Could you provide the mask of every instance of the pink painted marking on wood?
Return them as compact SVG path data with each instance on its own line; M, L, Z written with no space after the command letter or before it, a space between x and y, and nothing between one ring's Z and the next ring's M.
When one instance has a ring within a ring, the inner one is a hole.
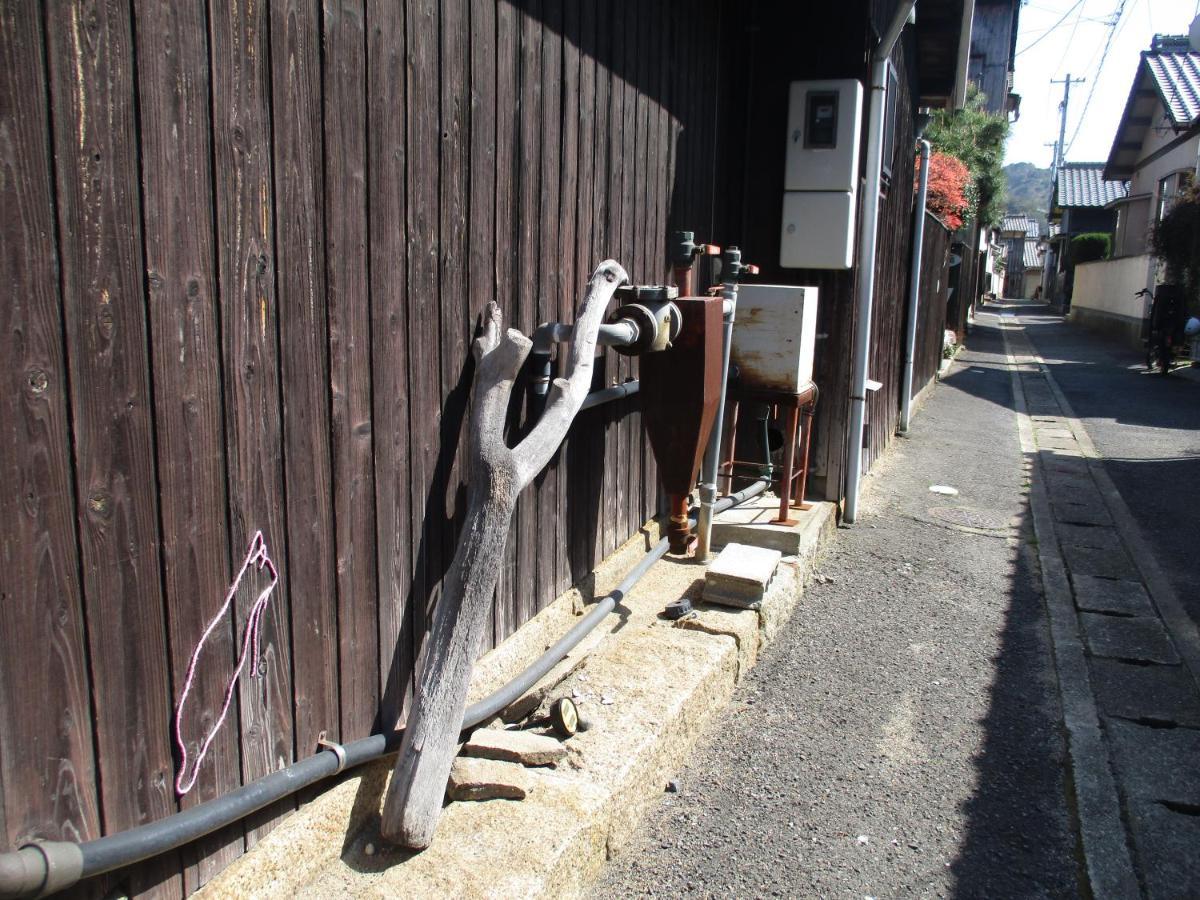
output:
M279 580L277 568L269 555L263 534L260 530L253 535L245 558L225 597L223 605L206 627L190 659L184 685L175 713L175 739L180 755L180 765L175 782L175 791L181 797L191 790L212 741L223 724L231 706L236 684L248 658L253 658L250 675L257 678L260 652L261 618L266 609L271 595ZM205 642L230 610L243 578L252 566L269 572L270 582L258 595L251 609L243 635L237 665L226 688L223 707L217 720L202 741L190 778L184 779L188 769L188 754L182 734L182 721L185 704L192 687L197 666Z

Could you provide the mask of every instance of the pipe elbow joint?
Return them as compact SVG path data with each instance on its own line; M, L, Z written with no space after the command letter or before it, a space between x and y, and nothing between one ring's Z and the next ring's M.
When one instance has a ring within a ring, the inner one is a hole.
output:
M83 856L79 845L71 842L36 842L27 844L15 851L0 854L0 900L17 900L21 898L44 897L71 886L81 879L83 868Z

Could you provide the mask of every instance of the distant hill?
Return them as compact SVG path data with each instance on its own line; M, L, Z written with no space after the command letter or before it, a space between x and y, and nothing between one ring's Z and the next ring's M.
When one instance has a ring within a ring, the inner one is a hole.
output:
M1021 162L1005 166L1004 170L1007 180L1007 188L1005 202L1005 213L1016 214L1024 213L1040 221L1043 235L1047 229L1047 215L1051 189L1051 170L1047 168L1040 168L1030 163Z

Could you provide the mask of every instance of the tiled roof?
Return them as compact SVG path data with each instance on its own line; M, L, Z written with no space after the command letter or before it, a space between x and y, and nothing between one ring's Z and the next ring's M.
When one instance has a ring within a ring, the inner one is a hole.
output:
M1151 127L1162 125L1162 115L1158 110L1160 102L1165 109L1165 117L1170 126L1178 132L1200 123L1200 52L1188 49L1187 36L1169 36L1155 35L1150 51L1142 51L1124 111L1116 132L1105 170L1110 179L1128 178L1138 167L1146 135Z
M1200 52L1179 52L1175 53L1157 52L1144 56L1148 70L1153 77L1174 125L1178 127L1190 126L1200 119Z
M1022 232L1028 237L1036 239L1040 236L1040 226L1036 220L1022 214L1003 216L1001 230L1005 232Z
M1128 184L1122 181L1106 181L1102 176L1105 164L1100 162L1093 163L1066 163L1059 169L1055 187L1056 193L1055 207L1103 207L1115 200L1125 197L1128 192Z
M1035 241L1027 240L1024 245L1023 250L1023 263L1025 268L1041 268L1043 264L1042 250L1039 244Z

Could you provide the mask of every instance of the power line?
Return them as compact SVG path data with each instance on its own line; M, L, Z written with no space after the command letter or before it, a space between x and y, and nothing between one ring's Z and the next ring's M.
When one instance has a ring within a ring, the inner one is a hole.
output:
M1076 17L1075 23L1068 38L1067 45L1068 50L1072 46L1080 23L1083 18L1084 7L1080 7L1079 13Z
M1020 55L1038 44L1039 42L1059 28L1071 15L1078 8L1083 4L1084 0L1077 0L1056 23L1029 44L1019 50L1014 54L1014 58Z
M1128 0L1120 0L1109 27L1109 31L1091 87L1079 119L1072 135L1063 152L1064 159L1076 139L1086 118L1087 112L1093 97L1096 92L1104 64L1125 11Z

